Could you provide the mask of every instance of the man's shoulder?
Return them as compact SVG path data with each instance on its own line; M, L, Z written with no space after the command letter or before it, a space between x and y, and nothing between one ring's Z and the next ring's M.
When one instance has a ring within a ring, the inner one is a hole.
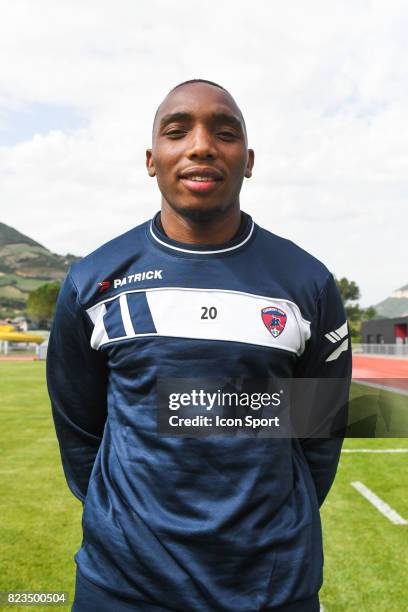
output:
M126 262L131 258L135 259L142 254L145 247L145 232L150 220L147 220L108 241L83 257L77 262L70 266L69 273L76 288L79 294L80 302L86 303L91 296L94 296L96 291L103 292L106 288L113 271L126 266Z
M107 259L116 258L120 258L129 254L129 248L133 250L140 246L140 242L143 237L144 230L148 220L111 239L86 255L82 257L80 261L73 264L72 268L75 272L79 272L85 269L100 265L105 263Z
M328 267L320 260L315 256L291 240L287 238L280 236L263 227L258 226L259 241L260 249L264 251L266 256L273 257L278 263L279 268L284 272L290 273L291 277L295 278L299 276L306 277L317 282L325 282L330 274Z

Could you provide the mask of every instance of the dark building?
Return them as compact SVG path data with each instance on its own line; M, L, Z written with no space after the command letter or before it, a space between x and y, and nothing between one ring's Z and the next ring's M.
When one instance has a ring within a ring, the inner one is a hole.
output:
M365 344L408 344L408 315L400 317L383 319L364 321L361 327L362 342Z

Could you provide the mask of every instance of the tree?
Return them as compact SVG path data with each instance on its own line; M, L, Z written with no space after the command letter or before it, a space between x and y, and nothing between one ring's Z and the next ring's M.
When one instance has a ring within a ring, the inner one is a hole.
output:
M375 318L377 314L375 308L371 306L365 309L360 308L359 303L350 303L355 302L361 297L359 286L354 281L350 281L344 277L340 279L335 278L338 289L342 298L349 324L351 337L356 339L360 338L361 330L361 323L363 320L367 320Z
M363 310L363 320L369 320L373 319L377 317L377 312L373 306L371 306Z
M30 317L39 321L49 323L52 319L54 314L56 303L60 288L60 282L49 282L51 283L46 283L30 293L27 302L27 310Z
M345 304L349 301L353 301L357 300L361 297L360 293L360 289L354 281L350 281L344 277L339 280L336 279L336 282L344 303Z

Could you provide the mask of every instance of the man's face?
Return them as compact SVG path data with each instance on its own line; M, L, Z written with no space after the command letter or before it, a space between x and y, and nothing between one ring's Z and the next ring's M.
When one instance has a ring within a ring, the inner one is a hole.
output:
M181 86L167 96L160 107L154 124L152 149L146 150L146 164L150 176L156 176L159 188L165 201L179 214L194 219L211 219L233 206L239 206L239 196L244 176L250 178L254 160L254 152L247 148L247 139L240 111L232 98L220 88L204 83L195 83Z

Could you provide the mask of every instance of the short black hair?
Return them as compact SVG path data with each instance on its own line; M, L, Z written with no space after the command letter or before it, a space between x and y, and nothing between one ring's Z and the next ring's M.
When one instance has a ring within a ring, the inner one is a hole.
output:
M204 83L212 85L221 89L227 93L233 100L233 98L229 91L219 84L207 79L196 78L194 79L190 79L182 82L176 85L171 89L169 91L166 97L172 92L176 89L184 85L192 83ZM160 104L156 111L153 121L152 135L154 131L154 127L156 120L161 104ZM246 135L246 126L244 118L241 111L240 111L245 133Z
M225 88L218 84L212 81L198 78L199 79L193 79L187 80L178 84L169 91L169 93L170 93L179 87L184 85L186 84L195 83L199 82L209 84L217 87L229 93Z

